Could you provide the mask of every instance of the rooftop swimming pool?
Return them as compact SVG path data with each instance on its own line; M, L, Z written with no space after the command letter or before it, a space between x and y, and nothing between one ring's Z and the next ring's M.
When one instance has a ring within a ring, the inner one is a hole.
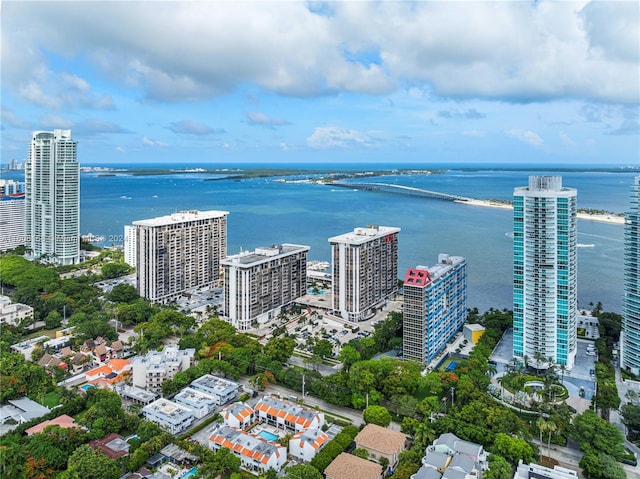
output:
M276 441L280 438L278 436L272 433L265 430L263 430L258 433L258 436L268 441Z

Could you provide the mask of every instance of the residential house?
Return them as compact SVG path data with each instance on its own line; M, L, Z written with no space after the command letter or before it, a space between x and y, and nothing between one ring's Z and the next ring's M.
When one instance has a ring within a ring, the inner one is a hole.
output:
M287 459L287 455L286 448L275 443L268 442L260 438L239 430L223 425L213 431L209 439L209 448L216 451L224 446L241 459L241 467L251 472L265 472L271 469L279 471L285 463Z
M344 452L336 457L325 469L325 475L326 479L379 479L383 478L381 465Z
M289 454L299 460L306 462L311 461L316 454L324 447L329 440L329 436L320 429L307 429L296 434L289 440Z
M217 404L218 398L199 390L190 387L186 387L179 392L179 393L175 395L173 399L176 403L181 404L191 409L195 417L199 419L213 412Z
M525 464L520 460L513 479L578 479L579 477L577 471L565 468L557 465L553 467L553 469L537 464Z
M133 386L127 385L123 382L120 382L114 389L122 398L125 398L130 401L137 404L145 405L149 404L154 401L158 398L158 394Z
M195 417L191 409L169 400L161 398L143 407L142 412L147 420L154 422L167 431L172 434L177 434L187 429L194 421Z
M43 432L46 427L51 426L58 426L61 428L71 428L75 427L78 428L79 426L72 417L65 414L53 419L44 421L32 427L25 430L25 433L29 436Z
M324 424L324 414L315 410L301 406L295 403L277 398L273 396L265 396L255 405L255 410L259 420L273 426L286 431L297 432L307 429L321 428Z
M246 430L254 423L256 418L254 408L243 402L237 402L225 406L220 413L222 415L225 425L238 429Z
M124 346L120 340L116 340L111 343L110 348L110 353L112 358L122 358L124 355L125 350Z
M40 366L46 369L51 369L55 368L63 370L67 370L68 366L66 362L63 361L60 357L54 356L46 352L42 357L37 363Z
M398 456L406 447L406 435L400 432L395 431L373 424L367 424L358 434L354 440L356 447L367 450L369 454L369 459L379 462L382 457L387 458L390 469L395 469L398 460Z
M110 459L114 460L129 454L130 444L124 440L124 438L120 435L115 433L111 433L101 439L97 439L89 442L89 446L95 450L101 453Z
M15 352L22 354L26 361L30 361L32 353L36 347L44 347L40 345L42 345L50 339L45 335L33 338L11 345L10 349Z
M28 398L24 397L23 398L7 400L7 404L0 406L0 424L21 424L42 416L51 411L46 407ZM6 430L3 426L3 432Z
M195 349L180 350L178 345L172 344L164 347L162 351L150 351L144 356L136 356L131 359L132 371L132 384L137 387L160 393L162 384L166 380L173 379L176 373L183 371L190 367L194 361Z
M427 448L427 450L434 450L440 452L444 452L452 456L456 453L468 456L482 468L483 470L488 469L487 454L482 445L462 440L452 433L445 433L435 440L432 445Z
M195 380L191 384L192 388L208 394L216 399L216 405L221 406L233 401L237 397L240 386L238 383L232 381L208 374L206 374Z
M129 361L124 359L113 359L106 364L93 369L85 373L85 377L88 384L99 387L109 387L116 383L126 380L130 373L131 365Z
M0 296L0 325L5 324L17 326L24 320L33 318L33 307L19 303L12 303L9 297L5 296Z

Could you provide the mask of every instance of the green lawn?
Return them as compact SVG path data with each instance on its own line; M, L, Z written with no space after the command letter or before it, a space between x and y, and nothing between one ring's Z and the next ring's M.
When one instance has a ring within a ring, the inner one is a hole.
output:
M48 393L43 397L42 404L50 409L56 406L60 403L58 394L54 391Z

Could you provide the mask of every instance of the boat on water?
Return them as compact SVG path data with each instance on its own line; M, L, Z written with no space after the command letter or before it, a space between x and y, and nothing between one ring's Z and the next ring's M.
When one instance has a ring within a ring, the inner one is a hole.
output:
M128 200L133 199L129 196L123 195L119 198L122 199Z
M85 241L89 242L90 243L100 243L105 241L106 237L102 235L95 235L91 233L86 234L88 235L82 235L81 238Z
M577 244L577 247L582 248L591 248L596 246L593 244Z

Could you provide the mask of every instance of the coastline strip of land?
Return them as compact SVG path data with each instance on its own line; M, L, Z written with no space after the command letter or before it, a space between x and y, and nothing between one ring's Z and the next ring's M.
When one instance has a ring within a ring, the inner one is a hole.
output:
M606 213L597 214L593 213L577 212L577 219L622 225L624 224L624 216ZM483 200L469 198L465 200L456 200L455 202L472 206L494 208L512 210L513 206L509 203L492 200Z

